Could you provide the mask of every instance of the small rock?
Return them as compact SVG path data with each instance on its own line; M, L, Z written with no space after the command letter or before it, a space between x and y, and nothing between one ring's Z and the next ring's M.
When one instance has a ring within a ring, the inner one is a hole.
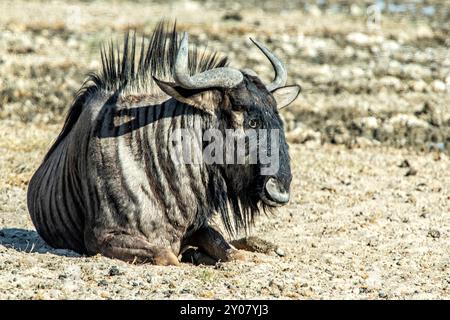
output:
M320 141L321 137L321 133L313 130L312 129L301 126L287 133L286 138L290 143L298 143L302 144L312 140L313 141Z
M371 129L378 129L379 125L378 123L378 119L376 117L370 116L371 117L361 118L361 124L365 127Z
M357 146L362 147L369 147L376 146L380 145L380 142L374 139L370 139L365 137L356 137L356 141L355 141Z
M364 47L368 47L382 43L384 39L382 36L376 36L378 35L373 36L358 32L353 32L348 34L346 38L347 42L351 43L358 46Z
M271 279L269 283L269 288L276 289L274 290L279 290L281 292L285 291L284 290L284 284L281 283L272 279Z
M398 78L391 76L387 76L383 77L379 80L381 85L384 87L387 87L396 90L400 90L402 86L402 82Z
M108 276L117 276L122 274L117 266L112 266L109 270L108 274L110 275Z
M365 34L357 32L353 32L353 33L348 34L346 38L347 41L353 44L362 45L360 46L367 45L369 42L369 36L368 36Z
M387 123L388 124L393 126L393 128L402 129L406 127L407 128L416 128L427 129L431 126L430 125L429 123L421 119L420 119L413 115L407 114L397 114L388 120Z
M179 292L182 294L187 294L191 293L191 290L188 288L184 288Z
M360 6L356 5L357 4L352 4L350 7L350 11L351 15L355 16L359 16L363 14L363 11Z
M378 294L379 298L385 299L383 298L387 298L387 294L383 291L379 291L379 292Z
M276 251L277 248L276 245L265 240L254 236L248 236L250 237L245 237L240 239L231 241L231 244L237 249L244 250L252 252L256 252L268 254L268 253Z
M432 143L434 142L430 142L426 144L428 145L427 146L430 151L445 151L445 144L442 142Z
M446 85L443 81L438 80L434 80L431 84L433 91L438 92L442 92L446 91L447 86Z
M277 248L275 251L275 252L278 256L282 257L286 256L285 255L284 249L283 251L281 248Z
M450 75L448 75L447 77L446 75L445 81L448 86L450 86Z
M330 186L324 186L319 190L326 191L327 191L331 193L336 193L336 189Z
M411 82L410 86L413 91L418 92L422 92L426 91L427 87L427 85L425 81L418 79L420 80L415 80Z
M413 176L417 174L417 170L411 167L410 167L408 171L406 172L405 176Z
M406 159L404 159L398 166L401 168L407 168L411 167L409 161Z
M242 21L243 19L242 15L238 12L227 12L229 13L225 13L222 17L222 20L229 21Z
M108 286L108 282L106 280L102 279L103 280L98 281L97 285L98 283L98 286L100 286L104 287Z
M401 47L401 45L397 42L393 40L386 40L381 43L382 50L390 52L398 51Z
M321 9L317 6L315 5L311 5L307 7L307 9L308 13L315 17L318 17L322 15Z
M416 28L416 32L417 38L421 39L425 38L429 38L430 39L434 37L434 33L430 26L423 24L421 25L420 25Z
M429 236L435 239L440 238L441 235L439 231L435 229L431 229L430 231L429 229L428 236Z
M182 1L180 4L185 11L198 12L201 8L201 7L200 3L189 0L185 0L187 1Z
M428 186L424 183L421 183L417 184L417 185L415 189L417 191L423 192L426 188Z

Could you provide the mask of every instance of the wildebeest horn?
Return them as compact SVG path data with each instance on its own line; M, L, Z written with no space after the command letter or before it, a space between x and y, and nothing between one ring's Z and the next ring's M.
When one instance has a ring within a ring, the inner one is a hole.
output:
M201 73L190 76L188 65L188 33L185 31L178 51L174 69L174 78L175 82L184 88L189 89L204 89L213 87L230 88L234 87L243 80L243 76L241 72L232 68L224 67L217 68L205 71Z
M268 58L272 65L275 71L275 77L271 84L266 85L267 91L272 91L280 87L285 86L287 79L287 71L284 65L280 59L279 59L270 51L260 43L254 39L250 38L250 39L264 54Z

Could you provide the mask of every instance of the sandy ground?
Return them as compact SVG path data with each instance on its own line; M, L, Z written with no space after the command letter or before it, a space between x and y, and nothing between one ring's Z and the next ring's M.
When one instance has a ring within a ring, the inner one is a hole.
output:
M450 202L450 159L447 155L426 154L389 148L351 149L342 146L292 145L294 184L291 204L271 217L260 219L253 233L276 244L284 251L285 256L254 254L249 262L226 263L213 267L184 265L176 267L135 266L102 257L80 257L68 251L51 249L44 244L33 230L25 205L25 179L9 180L18 185L2 191L0 200L2 205L0 240L0 297L9 298L215 298L449 298ZM42 155L42 147L38 151L36 146L46 146L51 135L56 135L57 129L23 126L12 131L4 128L0 131L2 155L21 149L26 160L34 164ZM19 159L6 159L3 155L1 166L24 167ZM405 176L410 169L401 165L406 160L418 172L414 175ZM17 136L25 137L23 141L17 141Z
M119 1L108 4L102 1L86 2L72 1L70 6L55 2L1 1L0 11L9 13L0 16L0 298L12 299L91 298L109 299L189 298L396 299L450 299L450 31L449 6L439 1L428 2L438 9L435 15L404 13L382 14L381 24L371 24L364 3L338 9L311 5L299 8L287 0L281 4L268 1L256 9L252 1L244 4L226 2L221 8L211 2L180 1L154 4ZM180 27L189 31L193 41L229 54L233 66L254 68L265 79L270 79L270 67L246 39L253 36L267 43L288 64L291 82L300 83L304 89L298 101L283 113L287 125L294 175L291 203L272 216L259 219L252 234L277 244L284 255L249 253L249 261L205 266L183 264L179 267L136 266L102 257L81 257L71 251L50 249L35 233L26 208L26 190L29 179L60 129L65 111L87 72L99 67L98 49L103 41L118 39L125 28L132 27L147 33L161 16L178 17Z

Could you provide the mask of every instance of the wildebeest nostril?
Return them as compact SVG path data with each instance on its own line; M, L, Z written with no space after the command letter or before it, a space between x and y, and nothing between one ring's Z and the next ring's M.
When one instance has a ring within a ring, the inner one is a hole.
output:
M266 191L271 200L275 201L276 203L283 204L287 203L289 200L290 195L280 183L279 181L272 177L266 181L265 188Z

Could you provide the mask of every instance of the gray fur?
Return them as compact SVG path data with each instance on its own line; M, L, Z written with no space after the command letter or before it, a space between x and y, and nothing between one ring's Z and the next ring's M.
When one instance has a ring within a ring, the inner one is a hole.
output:
M174 65L177 42L176 32L166 32L161 24L152 36L151 46L142 51L136 66L134 56L136 41L130 48L126 39L122 62L116 62L112 47L108 54L103 52L103 72L89 76L90 82L84 85L70 111L61 133L30 181L28 192L28 206L32 220L39 234L53 247L71 249L81 253L103 255L128 261L149 262L157 264L177 264L179 254L189 245L195 245L216 259L232 259L238 256L218 232L209 227L208 223L214 214L220 214L229 233L240 228L248 228L259 211L268 208L264 203L264 186L267 178L259 175L259 165L175 165L168 153L170 132L177 128L196 128L202 132L210 128L226 129L245 126L250 117L260 116L263 127L283 129L274 98L257 77L245 74L241 83L234 88L225 90L213 89L202 91L183 88L175 83L156 80L156 88L148 75L158 75L169 81L173 80L169 71ZM283 134L280 138L281 167L275 178L280 189L288 192L291 179L288 148ZM191 70L208 70L223 66L226 60L217 60L215 55L200 55L195 51L190 64ZM156 61L155 54L164 57L162 62ZM235 123L236 113L241 115L240 123Z

